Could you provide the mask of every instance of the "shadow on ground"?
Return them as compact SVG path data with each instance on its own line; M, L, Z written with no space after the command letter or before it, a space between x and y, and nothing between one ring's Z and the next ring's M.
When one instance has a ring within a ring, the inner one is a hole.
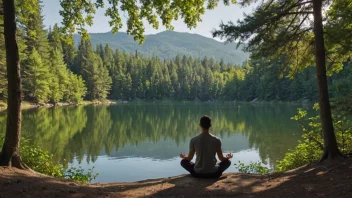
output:
M115 183L83 185L71 181L58 179L45 176L39 176L33 173L5 167L0 168L0 197L88 197L271 197L289 198L297 197L301 198L306 197L351 197L352 191L352 159L347 159L342 161L326 164L307 166L297 170L269 176L252 175L235 173L225 174L219 179L196 179L186 175L169 178L142 181L130 183Z

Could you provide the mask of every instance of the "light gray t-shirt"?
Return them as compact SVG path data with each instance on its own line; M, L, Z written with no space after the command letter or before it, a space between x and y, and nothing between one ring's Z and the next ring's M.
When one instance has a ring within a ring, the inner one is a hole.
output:
M219 138L211 134L203 134L203 133L191 139L190 144L190 149L194 149L196 154L196 160L194 169L196 173L211 173L216 172L218 168L216 164L217 161L215 157L217 149L221 147L221 142Z

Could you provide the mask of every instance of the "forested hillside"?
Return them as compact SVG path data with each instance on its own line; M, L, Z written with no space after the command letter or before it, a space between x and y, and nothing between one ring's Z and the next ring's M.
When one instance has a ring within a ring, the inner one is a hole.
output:
M113 50L118 49L122 51L133 53L137 51L142 55L148 57L156 56L162 59L170 60L175 58L176 55L184 56L183 55L191 56L194 58L203 58L206 56L214 59L220 62L222 58L225 63L238 64L242 64L245 60L249 58L249 53L242 52L242 48L236 48L236 43L229 43L227 44L196 34L175 32L173 31L166 31L153 35L147 35L145 42L139 46L138 42L133 40L133 37L122 32L113 35L111 32L105 33L91 33L90 36L92 44L94 47L98 44L104 45L108 44ZM74 37L77 46L78 46L80 38L79 34Z

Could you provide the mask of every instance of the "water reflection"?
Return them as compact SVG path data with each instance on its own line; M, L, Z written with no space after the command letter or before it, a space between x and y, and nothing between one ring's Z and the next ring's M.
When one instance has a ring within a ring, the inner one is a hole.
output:
M34 144L42 147L54 154L55 158L65 165L73 164L94 165L107 163L106 159L115 164L120 158L125 163L117 163L123 166L131 158L149 160L142 162L150 165L143 167L157 167L151 161L174 161L180 152L187 152L189 139L199 133L198 119L205 114L211 116L213 122L212 133L221 137L224 151L238 153L248 151L255 152L252 161L260 160L271 166L275 165L276 160L280 159L288 149L295 147L301 134L297 124L289 119L296 111L297 106L289 105L216 104L145 104L141 105L131 104L120 104L108 106L93 106L65 107L50 109L27 110L23 112L22 134ZM4 134L4 114L0 115L1 129Z

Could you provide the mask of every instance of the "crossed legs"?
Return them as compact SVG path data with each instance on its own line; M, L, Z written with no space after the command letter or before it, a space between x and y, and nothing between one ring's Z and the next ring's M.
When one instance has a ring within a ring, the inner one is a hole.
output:
M182 160L181 161L181 166L186 170L193 176L199 178L216 178L220 177L225 170L231 165L231 161L229 160L225 160L219 163L218 171L213 173L201 174L195 172L194 169L195 163L192 162L188 160L184 159Z

